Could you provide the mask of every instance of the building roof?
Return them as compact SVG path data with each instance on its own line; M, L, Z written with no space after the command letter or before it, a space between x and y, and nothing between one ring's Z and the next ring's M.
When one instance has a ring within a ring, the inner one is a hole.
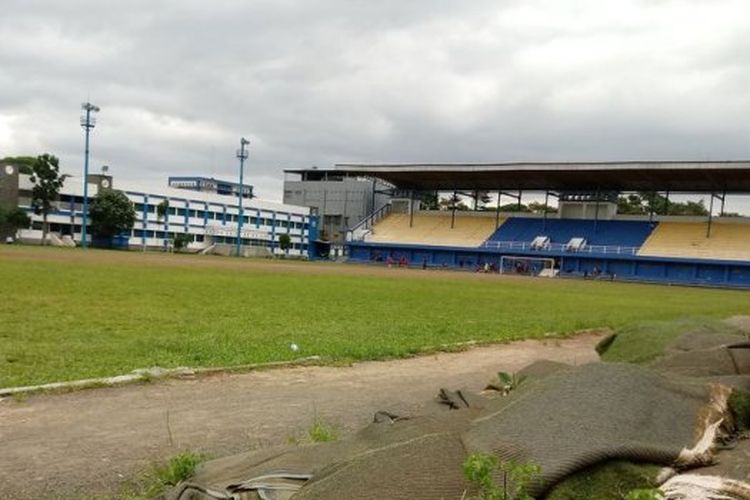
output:
M750 161L636 161L614 162L559 162L439 163L376 164L340 163L327 172L343 175L375 177L390 183L401 189L430 190L548 190L555 191L600 190L633 191L668 190L675 192L713 192L750 193Z

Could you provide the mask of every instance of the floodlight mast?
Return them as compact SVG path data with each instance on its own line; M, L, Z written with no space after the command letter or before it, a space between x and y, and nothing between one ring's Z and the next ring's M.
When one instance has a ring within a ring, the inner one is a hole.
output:
M89 138L91 130L96 126L96 119L92 114L100 111L99 107L89 102L86 102L81 104L81 109L86 113L80 117L80 122L81 126L85 131L85 153L83 183L83 207L82 216L81 239L81 244L82 248L86 249L88 245L87 236L88 212L88 178L89 156Z
M236 252L238 257L241 257L242 235L242 228L244 216L243 208L244 186L244 161L248 158L249 153L245 147L250 145L250 141L242 137L240 143L241 147L237 150L236 157L240 160L239 179L238 197L239 209L238 223L237 227Z

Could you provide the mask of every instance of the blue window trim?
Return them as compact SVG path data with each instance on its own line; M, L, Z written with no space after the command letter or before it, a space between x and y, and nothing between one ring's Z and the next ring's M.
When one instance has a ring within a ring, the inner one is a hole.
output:
M149 198L147 194L144 194L143 210L142 219L142 223L144 228L142 231L142 243L145 247L146 241L146 236L148 221L148 204Z

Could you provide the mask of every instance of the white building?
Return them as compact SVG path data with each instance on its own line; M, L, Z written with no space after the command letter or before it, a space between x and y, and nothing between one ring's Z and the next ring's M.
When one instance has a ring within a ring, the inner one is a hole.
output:
M89 178L89 204L101 189L113 188L124 192L134 205L137 219L129 237L128 244L130 248L166 248L177 234L187 234L191 240L187 249L196 251L207 250L228 254L236 243L239 214L238 198L232 196L165 187L156 188L152 186L115 182L108 176L92 174ZM288 233L291 243L287 256L307 256L310 249L309 241L317 238L317 217L311 217L309 208L254 199L243 199L244 220L242 229L243 253L250 255L285 254L279 247L279 236ZM80 244L83 204L83 184L80 177L69 177L65 181L56 210L48 215L52 243L73 245L71 239ZM28 175L18 174L17 206L26 209L32 218L32 228L20 231L20 239L40 241L42 234L42 217L34 214L31 205L31 190L33 186ZM157 206L167 199L169 207L165 216L160 219L157 215Z

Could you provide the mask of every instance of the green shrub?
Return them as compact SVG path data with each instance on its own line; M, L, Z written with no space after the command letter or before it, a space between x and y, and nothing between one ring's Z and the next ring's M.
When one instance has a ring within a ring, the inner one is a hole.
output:
M570 476L558 484L554 488L547 496L547 500L576 500L587 498L602 500L624 500L634 490L653 488L656 484L655 479L661 466L646 464L638 464L622 461L612 461L585 469Z
M478 490L480 500L500 500L502 493L500 489L494 482L492 475L497 466L497 458L492 455L480 453L475 453L468 456L463 464L463 472L467 480L475 484Z
M659 500L663 499L663 495L656 489L639 489L633 490L626 495L625 500Z
M750 431L750 393L742 390L735 389L730 396L728 403L736 423L738 429L742 431Z
M528 489L532 481L541 474L541 469L538 465L531 463L520 463L512 461L504 461L498 465L498 460L493 454L475 453L468 456L463 464L464 476L477 487L479 500L503 500L512 498L516 500L534 500L528 493ZM494 482L493 473L498 468L504 475L503 485L499 486ZM515 488L514 493L508 490L509 483Z
M163 466L156 467L155 473L159 482L166 486L173 486L191 477L194 473L198 465L204 461L204 456L193 452L184 452L174 456Z
M308 436L312 442L328 442L337 440L338 436L334 428L324 423L320 420L316 418L308 430Z

